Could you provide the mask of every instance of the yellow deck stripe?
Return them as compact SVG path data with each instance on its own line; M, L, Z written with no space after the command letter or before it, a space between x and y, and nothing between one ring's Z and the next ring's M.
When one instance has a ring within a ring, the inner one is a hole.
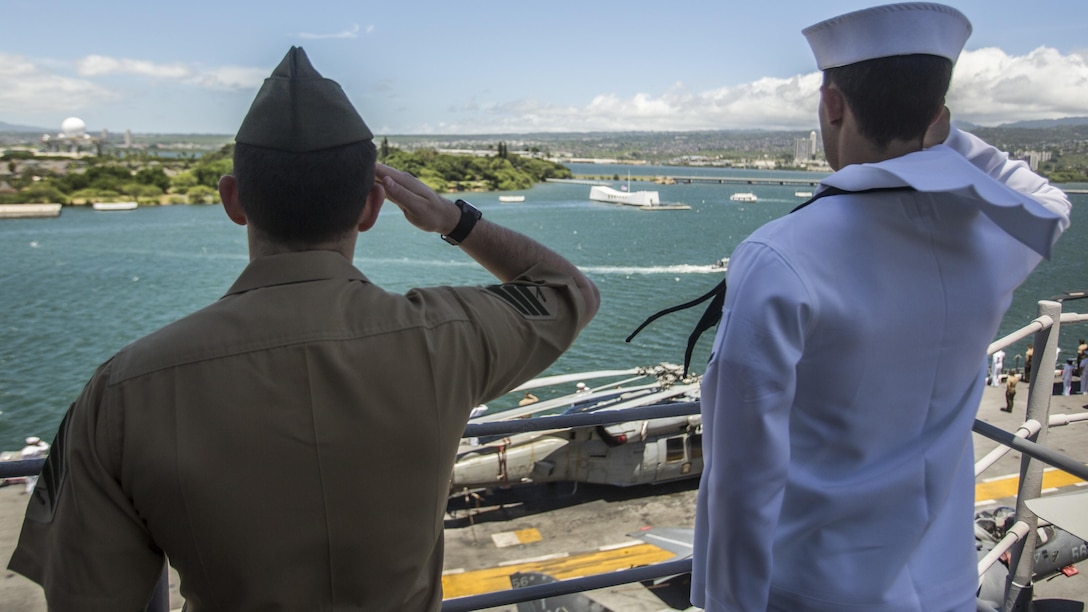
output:
M976 502L1013 497L1017 495L1019 480L1018 475L1008 477L986 482L980 482L976 484ZM1085 481L1077 477L1057 469L1044 470L1042 489L1057 488L1077 484Z
M674 554L649 544L643 543L624 547L566 556L559 558L530 561L497 567L447 574L442 579L444 598L452 598L511 589L509 576L517 572L532 571L546 574L560 580L609 572L657 563L673 558ZM1016 475L976 484L976 501L983 501L1014 497L1017 493L1019 477ZM1083 480L1060 470L1050 469L1043 473L1043 488L1048 489L1083 483ZM541 536L531 530L523 530L516 533L527 542L535 541Z
M672 558L674 554L652 545L644 543L606 551L599 551L540 561L530 561L524 563L444 575L442 581L444 597L451 598L511 589L509 576L517 572L532 571L546 574L560 580L614 571L652 564Z

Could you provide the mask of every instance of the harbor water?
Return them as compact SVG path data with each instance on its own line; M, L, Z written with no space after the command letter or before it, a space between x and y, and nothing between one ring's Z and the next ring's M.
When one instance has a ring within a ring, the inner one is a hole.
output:
M0 313L0 450L17 450L29 434L51 439L63 414L97 366L124 345L221 297L247 262L245 230L229 222L219 205L146 207L130 211L94 211L85 207L65 208L58 218L0 220ZM719 184L655 185L635 181L630 188L659 190L662 202L687 203L691 210L650 211L588 201L588 185L547 183L522 192L524 203L499 203L499 193L465 194L492 220L532 236L568 257L598 283L604 300L598 316L548 374L682 362L687 337L702 312L701 306L658 320L629 344L623 341L648 315L706 293L724 273L713 265L757 227L788 212L802 201L794 192L812 190L811 186ZM360 237L354 262L373 282L393 291L438 284L488 284L493 279L456 248L411 227L392 204L387 204L374 229ZM1088 195L1073 195L1073 226L1059 242L1052 261L1043 263L1017 292L1000 334L1025 326L1035 315L1037 301L1067 291L1088 289ZM624 166L577 166L574 173L624 177L615 186L626 185L626 176L708 174L820 178L800 173ZM707 360L712 332L699 342L691 367L698 373ZM1075 352L1077 339L1088 331L1075 329L1062 335L1063 356ZM1027 344L1022 342L1007 350L1006 367L1015 367ZM728 196L739 191L755 193L758 202L731 202ZM1068 303L1071 310L1088 309L1088 301Z

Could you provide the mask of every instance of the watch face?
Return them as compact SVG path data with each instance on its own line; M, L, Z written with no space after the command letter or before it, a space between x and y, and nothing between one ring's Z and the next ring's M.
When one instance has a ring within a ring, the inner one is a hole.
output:
M482 212L470 203L464 200L456 200L456 205L464 212L466 212L472 215L477 219L482 218Z
M441 235L442 239L452 245L459 245L462 240L464 240L473 228L478 220L482 217L482 213L470 203L459 198L454 204L461 210L461 218L457 226L447 235Z

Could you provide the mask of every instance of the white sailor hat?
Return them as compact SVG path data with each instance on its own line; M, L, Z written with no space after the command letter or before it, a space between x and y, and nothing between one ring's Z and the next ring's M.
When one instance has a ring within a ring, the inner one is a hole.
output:
M972 31L971 23L960 11L948 6L932 3L901 3L873 7L841 15L810 26L802 31L813 52L820 71L878 58L902 55L925 54L947 58L954 63Z
M25 439L25 443L28 445L36 445L40 443L41 441L39 437L35 436L30 436Z

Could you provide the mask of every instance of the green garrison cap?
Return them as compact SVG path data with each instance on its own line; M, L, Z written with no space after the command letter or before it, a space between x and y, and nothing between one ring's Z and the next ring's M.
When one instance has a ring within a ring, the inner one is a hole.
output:
M236 142L273 149L294 152L314 151L372 139L373 135L338 83L321 76L312 65L302 47L292 47L258 92L236 136Z

